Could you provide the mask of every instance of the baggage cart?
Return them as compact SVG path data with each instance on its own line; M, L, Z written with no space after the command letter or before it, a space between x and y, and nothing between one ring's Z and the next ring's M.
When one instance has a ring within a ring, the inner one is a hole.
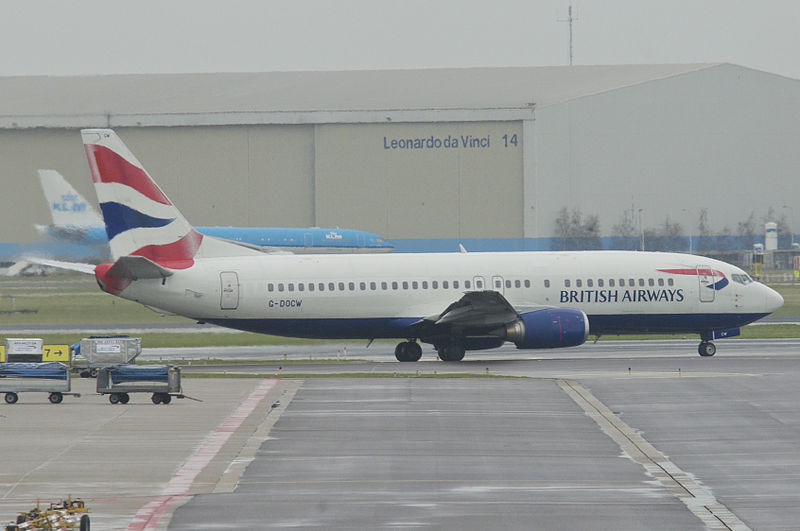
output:
M5 403L13 404L18 401L19 393L26 392L44 392L49 393L49 401L54 404L61 403L65 395L80 397L80 393L71 393L71 375L68 365L58 362L31 363L21 362L9 362L0 364L0 394L4 394Z
M127 404L130 398L130 393L152 393L151 401L155 404L169 404L172 398L188 398L182 393L181 384L180 368L172 365L116 365L118 366L100 368L97 377L97 393L104 395L109 394L109 401L113 404Z
M141 352L141 338L126 336L92 336L88 338L83 338L73 349L74 354L72 363L73 371L83 377L96 377L100 368L131 364Z

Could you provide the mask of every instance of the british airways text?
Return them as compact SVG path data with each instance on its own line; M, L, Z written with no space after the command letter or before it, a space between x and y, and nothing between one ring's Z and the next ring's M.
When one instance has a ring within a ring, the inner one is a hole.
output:
M561 290L560 295L560 303L608 303L631 302L635 303L656 302L682 302L685 300L683 289L674 289L646 290L645 289L633 290Z

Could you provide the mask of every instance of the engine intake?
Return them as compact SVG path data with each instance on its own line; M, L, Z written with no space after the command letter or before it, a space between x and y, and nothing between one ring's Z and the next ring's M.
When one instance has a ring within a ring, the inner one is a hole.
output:
M554 348L576 346L584 343L589 335L589 319L583 311L575 309L560 309L551 308L521 314L521 318L505 327L505 339L514 343L518 349Z

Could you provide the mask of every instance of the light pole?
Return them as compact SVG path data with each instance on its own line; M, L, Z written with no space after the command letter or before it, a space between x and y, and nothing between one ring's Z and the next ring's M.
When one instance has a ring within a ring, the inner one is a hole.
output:
M640 230L641 246L641 251L645 251L645 245L644 234L642 217L643 209L639 207L638 211L639 219Z

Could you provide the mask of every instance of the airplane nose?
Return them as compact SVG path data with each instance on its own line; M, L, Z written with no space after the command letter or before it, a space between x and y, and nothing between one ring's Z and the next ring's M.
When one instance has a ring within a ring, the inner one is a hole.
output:
M784 304L784 300L782 296L776 291L770 288L765 286L766 290L765 299L765 309L767 313L771 313L779 309Z

